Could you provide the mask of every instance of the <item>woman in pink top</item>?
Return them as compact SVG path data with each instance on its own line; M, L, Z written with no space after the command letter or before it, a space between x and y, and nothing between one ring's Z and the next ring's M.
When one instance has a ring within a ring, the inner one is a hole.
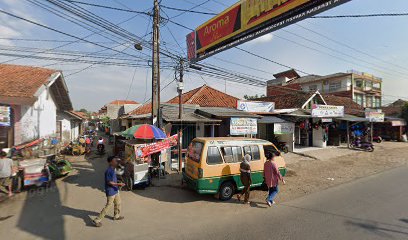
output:
M264 174L265 182L268 188L268 197L266 198L266 202L268 206L270 206L275 203L274 200L277 195L279 191L278 184L279 180L281 180L285 185L285 181L280 173L276 164L274 161L274 154L270 152L267 152L266 155L267 160L264 165Z

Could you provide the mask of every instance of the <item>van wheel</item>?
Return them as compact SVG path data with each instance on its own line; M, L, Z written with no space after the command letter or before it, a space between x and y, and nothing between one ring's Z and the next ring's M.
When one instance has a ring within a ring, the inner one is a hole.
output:
M229 182L224 182L221 186L219 190L219 199L222 201L226 201L231 199L235 191L235 187L234 187L233 183Z

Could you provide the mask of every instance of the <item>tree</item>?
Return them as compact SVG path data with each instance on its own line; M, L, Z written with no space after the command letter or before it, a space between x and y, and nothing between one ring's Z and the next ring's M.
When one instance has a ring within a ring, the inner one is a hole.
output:
M256 100L256 99L265 97L267 97L263 94L259 96L257 95L259 94L257 94L252 96L248 95L244 95L244 99L249 100Z

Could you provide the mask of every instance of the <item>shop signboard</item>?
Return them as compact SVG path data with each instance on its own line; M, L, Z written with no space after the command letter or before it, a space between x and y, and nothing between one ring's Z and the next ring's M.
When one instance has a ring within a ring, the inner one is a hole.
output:
M384 122L385 116L385 114L380 112L366 112L366 115L365 113L367 120L368 118L370 122Z
M321 118L327 118L344 117L344 106L325 105L321 105L315 104L312 107L312 117Z
M7 127L11 126L10 113L10 107L8 106L0 106L0 126Z
M322 123L332 123L333 121L333 119L331 118L322 118L321 121L322 119Z
M290 134L294 133L295 128L295 124L293 123L275 123L274 126L274 134Z
M380 111L366 111L365 113L365 117L371 122L384 122L385 116L385 114Z
M250 101L238 100L237 105L237 109L242 111L256 113L266 113L273 112L275 107L275 103L273 102L252 101Z
M144 145L140 146L140 149L136 147L136 156L141 157L145 157L162 151L170 148L177 145L178 138L178 134L176 134L172 136L163 140L149 144Z
M257 119L253 118L231 118L230 127L230 135L242 135L257 134Z
M188 53L188 57L191 62L194 62L256 38L307 18L349 1L351 0L240 0L235 4L203 24L186 36Z

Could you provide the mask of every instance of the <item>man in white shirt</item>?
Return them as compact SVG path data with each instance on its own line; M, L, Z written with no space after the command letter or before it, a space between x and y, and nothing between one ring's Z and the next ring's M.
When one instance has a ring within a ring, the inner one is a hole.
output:
M0 190L4 191L4 192L8 193L9 198L13 195L12 190L12 184L13 164L13 160L9 158L5 157L7 156L6 152L2 151L0 153ZM4 188L8 186L8 189Z

